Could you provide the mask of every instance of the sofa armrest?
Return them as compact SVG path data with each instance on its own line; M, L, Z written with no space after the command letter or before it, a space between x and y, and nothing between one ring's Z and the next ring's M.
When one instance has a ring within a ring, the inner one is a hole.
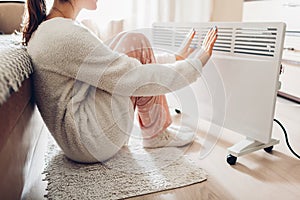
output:
M20 199L22 194L23 188L26 183L27 175L29 171L34 153L43 153L34 151L41 134L43 126L45 126L37 109L31 97L31 84L30 79L26 79L23 83L19 91L12 94L5 103L1 105L0 110L0 161L0 175L1 179L0 184L0 199Z

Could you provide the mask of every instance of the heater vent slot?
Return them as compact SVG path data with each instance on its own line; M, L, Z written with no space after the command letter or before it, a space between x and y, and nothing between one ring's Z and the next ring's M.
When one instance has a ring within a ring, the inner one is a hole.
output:
M241 54L247 54L263 56L269 56L273 57L275 53L276 42L277 36L277 29L275 28L256 29L252 28L237 28L235 32L234 51L234 53Z

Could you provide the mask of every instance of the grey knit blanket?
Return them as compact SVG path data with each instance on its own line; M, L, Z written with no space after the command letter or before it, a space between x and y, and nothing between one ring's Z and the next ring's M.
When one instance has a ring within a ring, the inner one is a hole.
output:
M21 45L21 36L13 34L11 35L0 35L0 105L2 105L9 97L12 93L17 91L21 87L22 83L33 71L33 69L30 58L24 46Z

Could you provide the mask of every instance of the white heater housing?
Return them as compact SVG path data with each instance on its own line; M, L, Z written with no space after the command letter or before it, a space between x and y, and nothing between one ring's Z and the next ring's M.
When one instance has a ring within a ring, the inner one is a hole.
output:
M152 36L151 40L155 50L165 50L171 52L176 52L178 48L191 28L195 28L197 32L192 44L193 45L201 43L210 27L218 26L218 38L215 44L212 57L203 70L201 78L195 83L191 85L193 89L197 104L197 108L186 105L182 105L183 112L196 116L233 131L246 136L247 140L228 149L231 155L240 156L249 152L249 148L253 150L257 150L257 146L264 148L271 146L279 142L279 141L271 139L274 113L276 98L279 87L279 78L283 45L285 30L285 24L274 22L258 23L242 22L215 22L211 23L153 23Z

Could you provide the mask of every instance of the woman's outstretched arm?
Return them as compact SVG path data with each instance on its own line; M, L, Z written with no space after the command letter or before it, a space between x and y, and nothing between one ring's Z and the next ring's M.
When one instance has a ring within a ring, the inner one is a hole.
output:
M170 64L153 64L143 65L137 60L129 57L125 55L114 52L102 43L99 39L94 36L87 30L77 25L73 25L77 27L69 35L67 41L61 41L64 48L68 51L61 55L61 59L68 63L67 68L57 66L50 71L74 78L78 81L87 83L110 93L125 96L150 96L164 94L184 87L197 80L203 67L201 55L196 55L190 58ZM212 49L216 36L216 31L208 33L208 38L206 45L208 52Z

